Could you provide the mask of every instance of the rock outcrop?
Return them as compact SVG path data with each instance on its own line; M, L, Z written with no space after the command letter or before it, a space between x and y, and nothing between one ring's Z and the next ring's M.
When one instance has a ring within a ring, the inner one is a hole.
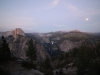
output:
M36 69L27 69L21 66L21 63L12 62L11 60L9 63L3 65L0 65L0 69L4 70L5 72L10 73L10 75L44 75L44 73L41 72L39 70L36 70ZM5 75L1 73L1 71L0 71L0 75ZM9 75L9 74L8 75Z
M10 49L14 56L18 57L19 58L26 59L26 51L28 48L28 42L30 39L31 38L27 38L24 33L22 29L18 28L17 27L15 31L8 32L10 33L8 34L12 36L8 36L7 39L7 40L9 44ZM41 43L37 43L35 42L37 41L33 40L36 46L37 50L37 58L38 62L41 62L45 60L47 56L50 57L46 51L44 47Z
M68 52L70 50L76 47L79 47L81 44L81 42L74 42L67 40L62 41L59 45L59 47L61 50L62 51Z
M0 34L0 38L3 34L3 36L7 37L11 35L15 38L17 38L17 35L20 35L25 36L25 35L24 31L20 28L17 28L11 31L1 32Z
M14 36L16 39L17 35L20 35L25 36L24 31L20 28L16 28L14 32Z
M30 39L26 37L22 36L17 36L17 38L12 40L13 41L9 43L9 45L10 49L14 56L18 57L19 58L26 59L26 51L28 48L28 42ZM35 46L36 44L37 52L37 58L38 62L41 62L45 60L48 55L49 58L49 56L44 47L42 44L36 43ZM34 42L35 44L35 41Z

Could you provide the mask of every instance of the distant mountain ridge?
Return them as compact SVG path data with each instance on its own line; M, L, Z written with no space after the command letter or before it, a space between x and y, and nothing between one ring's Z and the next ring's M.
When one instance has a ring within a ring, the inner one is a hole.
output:
M8 36L13 36L12 40L12 44L13 46L10 48L13 50L15 46L14 47L14 44L18 46L20 44L19 48L19 53L21 49L22 52L21 53L22 56L25 55L24 46L26 47L26 45L25 45L27 42L29 38L31 38L36 41L37 41L39 45L37 45L37 50L38 48L41 54L41 47L43 52L44 51L48 52L51 57L53 57L63 52L67 52L76 47L78 47L82 45L84 43L88 45L92 45L100 41L100 33L89 33L83 32L76 30L71 31L67 32L63 31L59 31L47 33L24 33L24 31L20 28L16 28L15 30L6 32L0 33L0 36L4 35L4 36L8 37L9 39L10 45L11 43L11 37L9 38L10 37ZM48 55L48 54L44 52L43 55L44 53L43 58L45 54ZM18 49L15 48L15 51L17 51ZM21 46L22 44L22 48ZM16 43L18 44L15 44ZM15 53L16 55L16 52Z
M58 54L63 52L67 52L76 47L78 47L82 45L82 44L93 45L100 41L100 36L96 33L91 33L83 32L76 30L74 30L72 31L67 32L63 31L54 32L46 33L27 33L27 35L26 36L34 39L38 41L43 44L48 53L53 57L53 56L58 55Z

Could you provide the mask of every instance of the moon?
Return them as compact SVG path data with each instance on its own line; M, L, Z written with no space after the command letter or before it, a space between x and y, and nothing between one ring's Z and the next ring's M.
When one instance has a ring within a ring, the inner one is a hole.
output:
M86 22L87 21L90 19L86 18Z

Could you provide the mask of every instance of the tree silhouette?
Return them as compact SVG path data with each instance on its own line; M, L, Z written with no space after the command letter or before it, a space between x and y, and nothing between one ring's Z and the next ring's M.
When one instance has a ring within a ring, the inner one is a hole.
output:
M75 61L76 62L74 62L77 68L77 74L80 75L96 75L100 74L100 59L99 54L100 50L99 52L100 48L100 46L98 43L97 46L93 47L90 47L83 45L80 47L78 49L75 58L76 56Z
M28 44L28 50L26 51L26 55L30 61L30 63L32 63L34 62L32 61L37 59L36 51L36 48L34 44L33 45L33 40L31 39Z
M7 61L11 58L10 57L11 53L8 45L6 40L4 36L2 36L2 39L0 45L0 60L2 60L2 62Z

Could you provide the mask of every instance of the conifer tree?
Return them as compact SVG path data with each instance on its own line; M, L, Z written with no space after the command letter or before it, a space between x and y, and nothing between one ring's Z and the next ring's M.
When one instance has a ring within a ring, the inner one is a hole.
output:
M11 53L8 45L6 40L4 36L2 36L2 39L0 45L0 56L1 58L0 59L3 61L8 61L10 58Z
M32 61L37 59L36 50L35 44L34 44L32 39L31 39L28 44L28 50L26 51L26 55L30 61L30 63L32 63L34 62Z

